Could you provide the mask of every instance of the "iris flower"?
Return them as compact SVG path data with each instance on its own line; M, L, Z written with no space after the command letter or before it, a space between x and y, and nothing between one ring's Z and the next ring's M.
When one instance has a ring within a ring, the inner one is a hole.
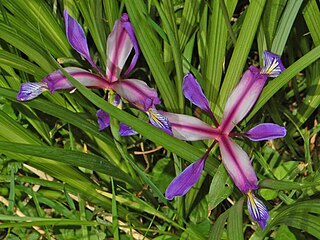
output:
M266 82L268 76L277 77L284 69L279 56L265 51L264 54L264 65L262 69L259 69L254 66L250 66L248 70L244 73L240 81L229 97L226 103L221 123L219 124L209 106L209 103L196 79L189 73L184 77L183 90L185 97L210 115L216 127L214 127L194 117L180 114L168 113L163 113L169 120L172 127L173 135L180 139L190 141L213 139L214 141L202 158L190 165L170 183L165 193L166 198L170 200L177 196L181 196L187 193L190 189L198 180L203 170L206 159L208 155L215 143L219 144L222 161L229 174L240 191L247 195L247 206L252 219L258 222L263 230L269 217L267 209L263 202L256 197L253 192L258 189L258 180L255 173L248 155L231 137L234 136L243 136L255 141L268 140L282 137L286 135L286 129L278 125L271 123L263 123L258 125L245 133L231 133L234 128L247 114L251 109L257 100Z
M167 132L171 132L169 123L166 118L159 114L155 107L155 105L160 103L156 90L150 87L143 81L136 79L127 79L128 74L132 71L137 62L140 50L135 36L133 28L127 14L125 12L120 19L116 21L112 31L108 37L107 42L107 59L106 74L103 74L91 58L86 37L84 31L78 22L68 14L66 9L64 15L67 39L72 47L83 57L88 61L95 70L97 74L88 71L77 67L68 67L64 68L71 76L85 86L91 88L102 88L110 91L111 95L115 93L149 115L150 122L157 127L162 129ZM22 101L30 100L38 96L43 92L49 90L52 94L57 90L74 90L75 88L61 71L57 70L49 74L40 82L35 82L23 83L17 96L17 100ZM100 109L97 114L101 130L109 120L109 115ZM125 72L121 74L125 64L132 50L134 50L134 54L130 63ZM119 98L116 102L122 101Z

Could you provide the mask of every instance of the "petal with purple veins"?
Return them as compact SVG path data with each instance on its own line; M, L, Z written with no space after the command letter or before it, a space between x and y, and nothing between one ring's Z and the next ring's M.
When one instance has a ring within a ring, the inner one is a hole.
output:
M19 92L16 98L19 101L25 101L30 100L37 97L38 96L43 92L48 90L48 88L47 83L40 81L42 82L35 82L23 83L21 84Z
M99 109L96 114L96 115L98 119L97 119L99 126L99 130L101 131L110 126L110 118L109 114L104 111L101 109Z
M123 123L120 123L120 127L119 130L120 136L129 136L138 134L138 132L137 132L127 125Z
M229 133L234 127L237 124L244 118L251 109L257 100L264 86L267 79L268 75L264 74L260 74L258 69L252 65L244 74L241 79L239 83L232 92L228 99L226 103L222 120L221 125L221 130L224 132Z
M109 84L103 79L98 76L80 68L72 67L66 67L68 68L64 68L70 75L83 85L90 88L108 88ZM51 73L45 77L42 81L46 83L48 85L48 89L53 93L57 90L69 89L68 90L74 89L74 87L64 74L59 70L58 70Z
M249 157L245 151L228 136L222 135L219 143L222 161L227 171L233 180L233 181L240 191L246 194L248 191L258 189L258 183L256 175L250 161Z
M264 65L262 69L261 70L261 74L268 74L269 76L274 78L280 75L285 69L281 61L280 56L277 55L269 52L268 51L264 51Z
M255 127L251 129L247 132L243 134L245 136L250 139L250 140L255 141L269 140L284 137L286 134L286 129L276 124L270 123L262 123L264 124L260 124Z
M162 114L166 117L167 117L171 125L172 130L175 137L182 140L191 141L210 139L215 139L219 138L220 132L215 128L214 128L206 123L195 117L181 114L177 114L168 112L163 112Z
M170 135L173 135L171 128L171 125L169 121L168 122L168 118L159 112L153 107L147 111L148 117L149 115L149 120L152 125L164 131Z
M66 32L67 38L71 46L89 62L99 73L103 78L104 76L93 61L91 57L89 52L87 40L84 32L82 28L78 22L68 14L67 10L65 8L64 12L64 16L66 28Z
M198 180L200 177L204 167L205 161L208 155L208 150L205 155L202 158L188 166L186 169L171 182L166 190L165 195L165 196L168 200L172 200L173 198L177 196L181 196L185 195Z
M253 220L257 222L260 226L263 231L264 229L267 224L267 220L268 220L270 216L266 207L261 200L258 199L254 194L249 191L247 194L247 205L249 213Z
M160 102L160 98L159 100L157 92L155 89L151 88L144 82L140 80L134 79L125 79L115 83L111 86L112 89L123 98L125 99L134 105L138 108L145 112L154 105L159 104Z

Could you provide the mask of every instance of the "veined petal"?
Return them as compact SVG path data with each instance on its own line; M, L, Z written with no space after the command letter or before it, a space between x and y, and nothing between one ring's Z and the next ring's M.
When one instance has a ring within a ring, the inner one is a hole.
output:
M264 74L260 74L258 69L252 65L244 74L241 79L239 83L233 91L229 97L226 103L222 121L221 124L221 130L226 133L231 132L235 125L241 121L247 114L251 109L257 100L264 86L267 79L268 75Z
M249 191L247 194L247 205L249 213L254 221L258 222L258 223L263 231L266 225L267 225L267 220L268 220L270 216L266 207L263 203L262 201L255 197L255 195Z
M65 8L64 12L64 16L66 28L66 35L69 42L72 47L73 48L87 60L99 73L103 78L104 76L98 68L91 58L89 51L86 37L84 32L82 28L78 22L68 14L67 10Z
M130 127L123 123L120 123L120 127L119 130L120 136L129 136L138 134L138 132L137 132Z
M177 196L181 196L185 195L198 180L200 177L204 167L205 161L208 155L208 150L205 155L202 158L188 166L185 170L172 181L166 190L165 195L166 199L171 200L175 197Z
M285 70L285 68L282 63L280 58L281 57L277 55L269 52L268 51L264 51L264 65L260 72L262 73L260 74L267 74L271 77L276 77Z
M210 116L214 116L210 108L208 100L205 96L201 88L201 87L197 81L191 73L187 73L184 78L182 89L185 97L194 104L204 110L210 114Z
M171 128L171 126L170 122L169 122L167 117L166 117L155 109L154 106L147 111L148 117L149 115L149 120L152 125L164 131L170 135L173 135Z
M160 100L157 93L155 89L151 88L144 82L140 80L134 79L126 79L115 83L111 86L112 89L123 98L127 100L138 108L146 112L150 108L154 105L159 104Z
M38 96L44 91L48 90L48 86L47 83L40 81L42 82L33 82L23 83L21 84L19 92L16 98L19 101L25 101L30 100L37 97Z
M249 132L244 133L244 136L248 137L250 140L255 141L269 140L284 137L286 134L286 129L276 124L270 123L262 123L264 124L260 124L253 128L248 131Z
M256 175L252 166L249 158L246 152L228 136L222 135L219 141L220 150L223 164L236 185L239 189L241 191L246 194L248 191L258 189L258 183Z
M182 140L191 141L201 140L208 139L218 139L220 135L220 133L218 129L212 127L206 123L195 117L181 114L170 113L168 112L163 112L162 114L167 117L171 125L172 130L175 137Z
M136 63L138 58L139 52L138 44L137 43L132 26L130 22L127 14L123 14L120 20L116 21L113 29L108 38L107 43L107 56L108 60L107 71L106 73L110 82L118 81L120 73L123 69L124 65L132 50L134 47L135 54L129 67L125 73L124 77L132 70Z
M69 73L69 74L83 85L92 88L108 88L109 86L108 82L107 82L103 79L85 70L79 68L73 67L68 67L63 69ZM46 76L43 80L43 82L47 83L49 89L52 93L57 90L68 89L74 89L74 87L63 73L59 70L53 72Z
M108 113L107 113L101 109L99 109L96 114L96 115L98 119L99 129L100 131L110 126L110 117Z

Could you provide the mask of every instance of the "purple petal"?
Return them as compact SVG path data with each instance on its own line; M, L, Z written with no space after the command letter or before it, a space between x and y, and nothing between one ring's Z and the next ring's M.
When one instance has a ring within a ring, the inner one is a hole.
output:
M275 77L274 78L280 75L285 69L281 61L280 56L277 55L269 52L268 51L264 51L264 65L260 72L263 74L267 74L271 77Z
M129 136L138 134L138 132L137 132L130 127L123 123L120 123L120 127L119 130L120 136Z
M99 109L96 114L96 115L98 119L99 129L100 131L110 126L110 119L109 114L104 111L100 109Z
M228 136L222 135L219 141L221 155L223 164L236 185L239 189L241 191L246 194L248 191L257 189L258 185L257 178L248 156L244 150L230 138Z
M71 46L89 62L99 73L103 78L104 76L98 68L91 58L89 51L86 37L84 32L82 28L78 22L68 14L67 10L65 8L64 12L64 16L66 28L66 32L67 38Z
M109 86L108 82L107 82L103 79L85 70L79 68L73 67L68 67L63 69L69 73L69 74L83 85L92 88L108 88ZM63 73L59 70L53 72L46 76L43 80L43 82L47 83L49 89L52 93L57 90L68 89L74 89L74 87Z
M250 192L248 192L247 195L247 202L248 210L253 220L257 222L260 226L263 231L264 229L267 224L267 220L268 220L270 216L266 207L263 203L262 201L257 198L256 198L254 194Z
M166 199L171 200L175 197L177 196L181 196L185 195L198 180L200 177L203 170L205 161L208 155L208 151L202 158L188 166L185 170L172 181L166 190L165 195Z
M134 47L135 54L129 67L125 73L124 77L132 70L136 63L139 55L139 50L138 46L131 23L129 21L127 14L123 14L120 20L116 21L113 29L108 38L107 43L107 54L108 60L107 73L106 73L110 82L114 82L118 81L120 73L123 69L124 65L132 50Z
M206 123L195 117L181 114L170 113L168 112L163 112L162 114L166 117L167 117L171 125L172 130L175 137L181 139L181 140L192 141L210 139L217 139L220 135L220 131L215 128L212 127Z
M173 135L171 128L171 126L170 122L169 122L167 117L166 117L160 113L154 108L150 108L147 112L148 116L149 116L149 120L152 125L164 131L170 135Z
M19 92L16 98L19 101L25 101L30 100L37 97L38 96L44 91L48 90L48 88L47 83L43 82L30 82L28 83L23 83L21 84Z
M244 136L248 137L250 140L255 141L269 140L284 137L286 134L286 129L276 124L270 123L262 123L264 124L260 124L253 128L248 131L249 132L244 133Z
M201 87L197 81L191 73L187 73L184 78L183 86L182 87L184 95L187 99L197 106L204 110L210 114L210 116L214 116L210 108L208 100L205 96L201 88Z
M241 121L251 109L257 100L265 84L268 75L264 74L260 74L258 69L252 65L244 74L241 79L239 83L233 91L229 97L226 103L223 118L221 124L221 130L226 133L231 132L235 125Z
M159 104L160 100L157 93L155 89L151 88L144 82L140 80L134 79L126 79L115 83L111 86L112 89L123 98L127 100L138 108L146 112L150 108L154 105Z

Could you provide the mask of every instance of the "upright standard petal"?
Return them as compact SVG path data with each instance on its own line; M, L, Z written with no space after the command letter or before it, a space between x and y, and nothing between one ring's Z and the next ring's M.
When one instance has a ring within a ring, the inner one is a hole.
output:
M223 164L236 185L239 189L241 191L246 194L248 191L258 189L258 183L256 175L252 166L249 158L246 152L237 144L230 138L228 136L222 135L219 141L220 150Z
M260 74L258 69L252 65L244 74L241 79L239 83L233 91L229 97L226 103L222 121L221 124L221 130L227 133L231 132L235 125L241 121L251 109L257 100L264 86L267 79L268 75L264 74Z
M120 123L120 127L119 130L120 136L129 136L138 134L138 132L137 132L130 127L123 123Z
M177 114L168 112L163 112L162 114L166 117L167 117L171 125L172 130L175 137L181 139L181 140L192 141L210 139L218 139L221 133L217 129L212 127L206 123L195 117L181 114Z
M154 105L159 104L160 100L157 93L155 89L151 88L144 82L140 80L134 79L125 79L115 83L111 85L111 88L118 94L123 98L127 100L141 110L145 111L145 112Z
M87 87L94 88L108 88L109 84L103 79L85 70L79 68L73 67L64 68L69 74L83 85ZM74 89L74 87L64 74L59 70L58 70L51 73L45 77L42 81L44 82L48 85L48 89L53 93L57 90L70 89Z
M251 129L247 132L243 134L245 136L250 139L250 140L255 141L269 140L284 137L286 134L286 129L276 124L270 123L262 123L264 124L260 124L255 127Z
M204 167L205 161L208 155L208 150L205 155L202 158L188 166L185 170L172 181L166 190L165 195L165 196L168 200L172 200L173 198L177 196L181 196L185 195L198 180L200 177Z
M208 100L205 96L201 88L201 87L197 81L191 73L187 73L184 78L182 89L185 97L194 104L204 110L208 113L214 118L211 110L209 104Z
M110 126L110 118L109 114L104 111L101 109L99 109L96 114L96 115L98 119L97 119L99 126L99 130L101 131Z
M277 55L269 52L268 51L264 51L264 65L262 69L261 70L261 74L267 74L271 77L277 77L282 72L286 69L285 68L282 63L280 58L281 57Z
M40 81L42 82L35 82L23 83L21 84L19 92L16 98L19 101L25 101L30 100L37 97L38 96L43 92L49 89L47 83Z
M150 109L146 112L148 114L150 123L154 126L164 131L170 135L173 135L171 128L171 125L167 118L159 112L153 107L152 108L148 108Z
M64 16L66 28L66 32L67 38L71 46L89 62L99 73L103 78L104 76L98 68L91 58L86 37L84 32L82 28L78 22L68 14L67 10L65 8L64 12Z
M133 29L129 20L127 14L124 14L121 19L116 21L113 29L108 38L107 43L107 57L108 61L107 70L106 74L110 82L114 82L118 81L121 72L128 57L133 47L135 50L135 55L129 67L129 71L126 71L125 75L131 71L137 61L139 50L134 34Z
M254 221L258 222L258 223L263 231L264 229L267 224L267 220L268 220L270 216L266 207L263 203L262 201L255 197L255 195L251 192L249 191L247 194L247 205L249 213Z

